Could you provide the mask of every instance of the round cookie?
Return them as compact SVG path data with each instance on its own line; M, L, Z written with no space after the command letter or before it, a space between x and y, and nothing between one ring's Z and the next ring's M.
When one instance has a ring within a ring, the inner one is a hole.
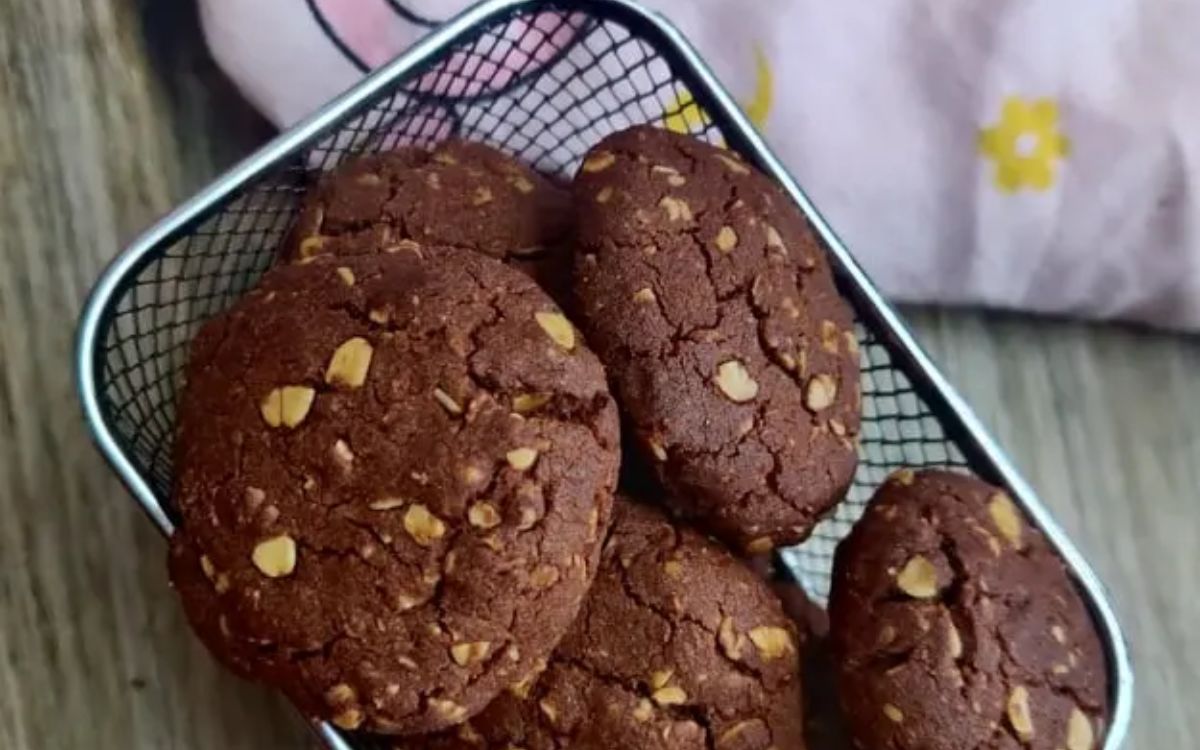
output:
M619 498L597 578L577 621L536 681L518 684L467 724L440 736L400 743L396 750L508 750L515 747L531 750L632 748L750 750L799 750L804 747L802 693L798 671L802 639L765 582L723 549L692 530L674 527L660 512Z
M843 498L856 468L859 421L859 354L850 310L835 289L827 262L798 209L774 183L729 152L686 137L650 127L637 127L608 137L589 153L575 179L577 245L574 292L590 340L607 368L619 402L632 423L641 449L671 493L677 507L746 553L804 540L820 518Z
M341 256L369 254L401 248L410 240L423 245L446 245L471 249L520 267L550 291L560 293L568 286L570 269L568 236L571 216L569 194L526 165L487 145L457 139L446 141L429 151L413 147L359 157L326 174L305 200L281 253L286 260L299 260L325 254Z
M209 559L204 555L206 562L201 562L202 555L183 533L174 533L169 541L168 558L168 570L171 584L185 604L185 612L194 631L199 634L222 633L224 637L202 637L203 642L220 664L243 679L254 680L256 671L261 672L263 667L262 660L270 655L265 651L259 655L254 643L228 638L228 620L220 610L216 590L219 586L223 593L229 581L228 577L218 579Z
M619 458L618 418L599 363L548 298L524 275L469 250L442 248L438 252L317 259L310 264L279 266L231 310L206 324L194 341L180 410L174 500L182 522L171 547L170 570L192 625L218 658L240 673L280 688L309 716L331 719L341 727L388 733L429 732L461 722L542 663L573 621L593 577L609 517Z
M973 477L942 471L904 472L896 472L879 490L860 521L836 550L829 610L831 639L840 697L850 729L860 747L885 747L897 750L1090 750L1101 747L1106 713L1106 660L1091 618L1060 559L1005 493Z

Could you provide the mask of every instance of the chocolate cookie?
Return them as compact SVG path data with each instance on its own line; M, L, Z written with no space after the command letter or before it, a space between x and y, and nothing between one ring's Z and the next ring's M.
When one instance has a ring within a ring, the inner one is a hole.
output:
M434 750L506 750L517 747L527 750L607 750L611 748L718 748L722 750L797 750L804 747L801 685L798 673L802 639L765 582L720 547L691 530L676 528L657 511L619 499L598 575L580 616L537 681L519 683L474 719L453 732L398 745L399 750L426 748Z
M413 147L360 157L327 174L306 200L281 252L286 260L299 260L324 254L342 256L371 254L403 248L407 242L468 248L519 266L550 291L561 292L569 283L570 196L534 170L491 147L462 140L450 140L429 151Z
M975 478L942 471L900 471L881 487L861 520L836 550L830 604L831 635L841 701L858 747L903 750L1090 750L1101 747L1106 711L1106 661L1094 625L1061 560L1005 493Z
M610 513L619 456L617 417L599 363L551 301L527 277L487 257L462 249L441 248L436 252L340 258L275 268L235 308L207 323L195 339L180 408L175 503L182 522L172 545L171 572L192 625L216 655L238 672L283 689L309 716L331 719L341 727L389 733L432 731L461 722L543 662L573 621L594 575Z
M586 158L574 182L578 227L575 288L580 314L646 454L681 509L742 550L756 552L805 539L820 518L844 496L856 467L856 439L859 427L859 354L850 311L835 289L824 255L795 205L768 179L730 153L684 136L640 126L606 138Z

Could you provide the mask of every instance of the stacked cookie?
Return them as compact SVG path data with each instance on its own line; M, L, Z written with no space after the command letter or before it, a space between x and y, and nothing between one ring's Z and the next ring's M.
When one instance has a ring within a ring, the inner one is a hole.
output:
M232 309L208 322L194 340L179 414L175 498L180 524L171 542L170 572L192 626L216 657L234 672L282 690L307 715L349 730L397 736L397 748L710 748L755 750L804 748L800 664L806 638L764 580L736 557L802 541L843 497L855 472L859 411L858 352L852 316L803 217L776 184L728 151L653 128L636 128L608 137L587 155L570 191L488 147L457 141L360 158L327 175L307 196L274 268ZM838 554L831 614L842 695L853 733L864 747L1094 747L1105 714L1103 657L1077 593L1038 533L978 481L948 474L891 482ZM948 734L939 723L948 695L977 717ZM625 486L639 498L616 497L623 444Z
M858 350L849 308L835 290L827 261L800 213L777 185L726 150L645 126L607 137L584 161L574 184L577 223L575 290L581 318L605 366L636 440L632 441L667 490L674 507L741 551L756 553L805 539L819 519L842 498L854 475L859 414Z
M943 471L901 471L894 474L879 490L858 524L837 548L829 609L831 646L837 669L838 690L850 729L861 747L905 750L977 748L981 750L1089 750L1100 746L1107 706L1105 660L1093 622L1064 568L1040 532L1026 521L1007 494L976 479Z

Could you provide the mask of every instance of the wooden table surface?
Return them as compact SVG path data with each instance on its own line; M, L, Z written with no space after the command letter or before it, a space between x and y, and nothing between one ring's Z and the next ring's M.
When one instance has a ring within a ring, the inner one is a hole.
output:
M234 94L208 61L198 36L195 8L179 0L44 0L0 2L0 748L301 748L307 735L281 700L220 673L188 633L165 580L163 542L132 503L89 442L76 405L70 358L74 322L89 286L123 241L265 138L270 131ZM1200 568L1200 341L1124 328L961 312L911 312L926 345L970 400L1107 581L1128 632L1140 682L1129 749L1171 750L1200 746L1200 599L1195 578Z

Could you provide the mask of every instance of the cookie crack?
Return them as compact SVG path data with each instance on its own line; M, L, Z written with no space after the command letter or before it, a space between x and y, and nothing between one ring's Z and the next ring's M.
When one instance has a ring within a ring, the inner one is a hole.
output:
M672 612L658 604L644 599L635 590L629 578L628 570L621 564L613 566L618 572L618 577L625 595L639 607L653 613L667 623L671 629L671 639L674 640L676 619L696 625L706 632L715 636L716 631L708 627L693 615L685 612Z
M631 697L653 702L650 692L639 680L629 681L621 677L602 670L596 665L576 657L564 654L555 654L555 661L585 673L592 679L618 690ZM677 705L662 705L654 702L655 707L673 721L686 721L695 724L704 731L707 739L706 746L712 750L714 742L708 718L701 713L703 709L697 706ZM550 727L551 733L573 740L574 735L562 732Z
M690 153L680 142L673 140L670 143L671 146L684 161L688 164L687 171L688 177L694 177L697 173L698 162L697 158Z
M373 538L380 546L386 550L389 557L399 566L405 569L415 567L413 562L404 560L398 553L384 535L373 525L350 516L341 514L340 518L349 524L365 532Z
M551 395L551 402L540 407L538 414L545 414L547 405L559 417L559 421L576 424L587 428L597 445L606 448L611 447L605 438L598 423L601 416L608 407L611 397L608 393L595 393L590 401L554 391ZM468 273L475 281L479 289L488 293L484 300L494 313L491 319L473 328L468 334L473 349L465 356L467 375L478 388L496 399L497 394L510 402L513 397L496 380L479 370L475 362L475 357L483 347L478 338L486 330L505 323L509 320L498 303L499 293L475 275L473 270L468 269Z
M711 645L718 656L733 666L735 670L752 679L765 689L763 673L749 665L728 657L719 646L718 628L709 627L704 621L685 611L672 612L642 597L638 594L629 578L629 571L621 564L615 566L624 594L638 606L656 615L667 623L671 629L671 640L673 640L676 632L676 622L680 621L694 625L710 636ZM682 539L678 539L673 551L682 546ZM655 554L656 560L663 555Z
M288 661L298 666L310 661L319 660L327 661L331 658L334 648L344 641L355 639L352 635L344 630L339 631L317 646L305 648L293 648L276 644L271 644Z
M645 261L641 264L649 270L653 278L653 283L655 291L654 301L661 317L673 330L672 340L685 337L682 323L676 320L667 308L662 299L662 290L666 288L662 276L662 272L656 263Z

